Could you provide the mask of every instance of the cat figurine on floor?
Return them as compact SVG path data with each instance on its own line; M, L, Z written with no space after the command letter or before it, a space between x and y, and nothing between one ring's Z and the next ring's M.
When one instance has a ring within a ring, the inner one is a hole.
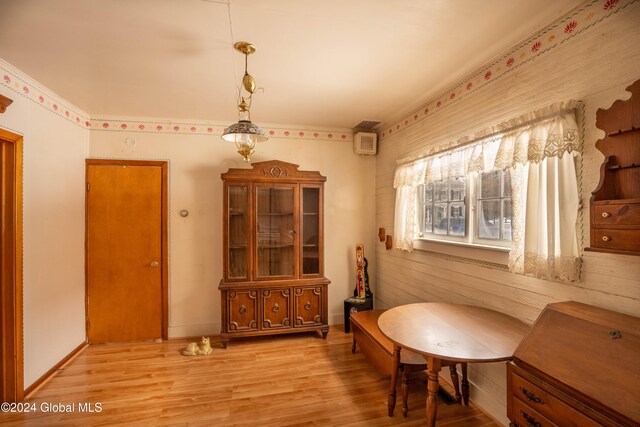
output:
M208 355L212 353L212 348L210 344L210 339L207 337L202 337L200 343L193 342L188 344L186 348L182 352L183 355L187 356L204 355Z

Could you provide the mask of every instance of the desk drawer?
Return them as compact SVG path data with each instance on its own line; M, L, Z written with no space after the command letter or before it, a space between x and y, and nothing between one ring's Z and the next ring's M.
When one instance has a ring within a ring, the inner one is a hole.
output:
M548 392L544 387L536 385L522 377L513 371L511 381L512 387L511 392L514 397L514 416L518 416L519 411L516 407L522 403L538 412L540 414L554 421L563 426L586 427L598 427L601 425L594 421L562 401L560 397Z
M513 420L519 427L558 427L558 425L554 423L526 404L518 399L514 399L513 406Z
M603 248L629 250L640 250L640 229L631 229L627 230L619 229L596 228L594 234L595 240L591 245L598 248Z
M594 204L594 216L593 218L594 224L601 225L636 225L640 224L640 204L630 204Z

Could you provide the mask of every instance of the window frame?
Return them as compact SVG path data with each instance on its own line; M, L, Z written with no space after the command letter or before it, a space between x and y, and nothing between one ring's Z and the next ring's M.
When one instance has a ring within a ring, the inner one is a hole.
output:
M474 206L473 207L474 230L473 243L488 246L494 246L507 248L511 248L513 236L508 240L502 238L503 236L502 223L504 215L504 208L503 201L506 199L512 200L512 194L507 197L503 194L504 186L504 175L509 172L505 170L500 171L500 193L499 197L489 197L482 199L480 197L480 188L483 173L478 173L477 175L469 177L475 190L473 201ZM480 202L485 200L499 200L501 212L500 219L500 228L499 226L500 235L500 239L483 238L479 237L479 210ZM495 170L487 173L497 172Z
M465 208L465 236L459 236L443 235L425 231L425 213L426 199L424 195L426 186L422 184L417 187L416 200L416 211L418 227L414 240L418 249L431 250L448 253L448 250L441 250L448 245L455 247L452 254L459 255L460 249L474 248L483 251L496 251L505 253L509 251L512 245L512 240L494 239L484 239L478 237L478 217L479 199L479 187L482 172L477 174L469 174L464 177L465 187L465 195L462 201ZM509 171L502 171L500 181L501 190L500 195L501 204L504 199L502 191L504 176ZM435 185L432 189L432 195L431 206L435 207ZM506 259L499 255L500 263L506 264ZM451 200L447 200L448 215ZM490 261L495 263L495 257L490 256ZM473 256L473 258L484 259L483 256ZM501 222L502 220L502 205L501 205Z
M417 196L417 210L419 217L419 224L415 239L431 240L441 242L452 242L465 243L468 241L469 223L469 203L466 202L469 200L469 186L467 176L464 180L465 189L464 194L461 200L450 200L450 181L455 179L447 180L448 185L446 202L438 201L438 203L446 203L447 207L447 234L436 234L434 221L435 217L434 211L436 202L435 197L435 183L418 185ZM465 214L465 232L464 236L449 235L450 221L450 207L451 203L463 203ZM427 233L424 229L425 223L426 201L424 196L426 185L432 185L432 198L431 203L432 209L432 231Z

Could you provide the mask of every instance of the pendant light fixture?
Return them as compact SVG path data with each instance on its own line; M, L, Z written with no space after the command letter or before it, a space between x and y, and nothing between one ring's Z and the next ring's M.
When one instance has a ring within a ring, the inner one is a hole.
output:
M245 55L245 72L242 80L242 84L239 90L238 99L239 121L227 127L222 135L223 140L235 143L238 153L242 156L245 161L250 162L250 154L253 154L257 142L266 142L268 138L263 130L251 122L250 117L250 109L253 95L256 90L256 84L255 80L247 71L248 55L254 53L256 49L253 44L246 42L238 42L233 45L236 50ZM246 93L246 95L243 94L243 88Z

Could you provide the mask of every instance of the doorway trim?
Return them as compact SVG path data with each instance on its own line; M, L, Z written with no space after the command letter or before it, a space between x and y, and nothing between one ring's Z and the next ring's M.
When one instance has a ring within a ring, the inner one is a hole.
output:
M114 166L160 166L162 171L161 208L161 277L161 285L162 305L161 309L162 317L161 322L163 340L168 340L168 215L168 161L162 161L132 160L116 159L86 159L85 172L85 190L87 189L89 166L111 165ZM88 324L89 320L88 293L88 223L89 219L88 212L88 201L85 196L85 333L88 340Z
M23 136L8 131L0 128L0 138L2 144L12 144L14 169L10 181L0 184L12 186L13 196L1 209L4 217L4 209L11 210L11 222L9 231L12 235L13 243L8 243L5 239L1 239L3 257L8 254L9 261L3 260L4 266L13 269L11 284L0 279L1 304L2 316L0 320L2 339L0 346L2 352L1 356L2 383L0 384L2 401L22 401L24 397L24 352L23 329ZM7 350L7 343L11 348Z

